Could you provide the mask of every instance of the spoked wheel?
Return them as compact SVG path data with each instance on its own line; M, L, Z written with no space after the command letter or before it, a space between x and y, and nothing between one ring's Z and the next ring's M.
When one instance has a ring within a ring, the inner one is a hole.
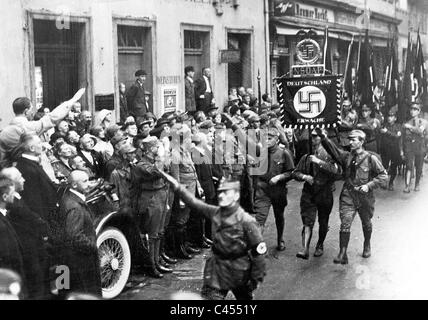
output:
M100 267L102 291L103 298L107 299L111 299L117 296L121 293L127 282L129 277L131 266L131 255L128 243L122 232L115 228L111 227L103 230L97 239L97 244L100 262Z

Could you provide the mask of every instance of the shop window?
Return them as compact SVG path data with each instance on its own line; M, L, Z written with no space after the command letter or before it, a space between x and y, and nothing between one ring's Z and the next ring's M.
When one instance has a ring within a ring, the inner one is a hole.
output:
M119 25L118 28L118 47L127 48L143 48L143 38L141 32L141 27L127 26L123 25Z

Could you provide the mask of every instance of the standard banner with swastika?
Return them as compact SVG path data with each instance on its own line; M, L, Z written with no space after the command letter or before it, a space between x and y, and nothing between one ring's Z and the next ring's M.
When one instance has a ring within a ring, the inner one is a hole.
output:
M277 80L277 93L282 113L282 122L285 127L297 129L305 129L317 127L326 128L335 127L340 119L340 76L318 76L316 77L292 78L281 78Z

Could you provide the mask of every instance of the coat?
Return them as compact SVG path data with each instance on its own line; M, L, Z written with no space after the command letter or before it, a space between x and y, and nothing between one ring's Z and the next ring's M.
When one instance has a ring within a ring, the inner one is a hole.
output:
M20 172L25 180L25 189L21 192L22 199L28 207L29 207L35 212L52 227L51 223L56 216L58 205L57 207L58 200L56 187L43 169L41 165L34 161L24 158L19 158L16 167Z
M187 77L185 79L185 110L191 112L196 111L195 89L195 84Z
M137 81L127 90L126 95L128 106L128 110L130 115L134 116L134 118L141 117L145 115L148 112L145 99L145 90L144 85Z
M120 122L124 123L129 114L128 107L127 98L125 94L121 94L121 92L119 96L120 102Z
M106 167L104 158L102 154L94 150L90 151L93 158L93 165L90 161L83 153L81 150L78 150L77 154L81 157L85 163L86 167L92 171L95 174L96 178L105 178L106 174Z
M0 268L10 269L18 273L25 285L25 281L26 277L24 272L24 268L22 256L22 249L16 233L13 227L7 218L0 212Z
M96 236L93 217L92 213L86 203L75 194L68 190L61 199L59 219L63 233L62 243L63 243L61 262L70 268L70 288L61 293L76 292L101 295L100 263L96 243Z
M16 198L7 216L16 233L18 239L21 244L22 251L23 265L25 276L24 282L26 286L29 299L45 299L49 297L50 290L49 273L49 257L47 252L48 226L46 222L36 213L30 210L28 206L22 200Z
M207 88L205 80L203 76L195 81L195 90L196 108L198 111L202 111L207 114L212 102L213 96L213 92L210 93L206 92ZM212 85L211 86L211 90L213 90Z

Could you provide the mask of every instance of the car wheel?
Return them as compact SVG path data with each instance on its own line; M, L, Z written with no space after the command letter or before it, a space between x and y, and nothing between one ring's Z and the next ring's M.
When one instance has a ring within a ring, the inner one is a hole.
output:
M110 227L100 233L97 239L97 244L100 262L100 267L102 291L103 298L108 299L114 298L120 294L128 281L131 267L131 255L129 246L126 238L121 231L116 228Z

